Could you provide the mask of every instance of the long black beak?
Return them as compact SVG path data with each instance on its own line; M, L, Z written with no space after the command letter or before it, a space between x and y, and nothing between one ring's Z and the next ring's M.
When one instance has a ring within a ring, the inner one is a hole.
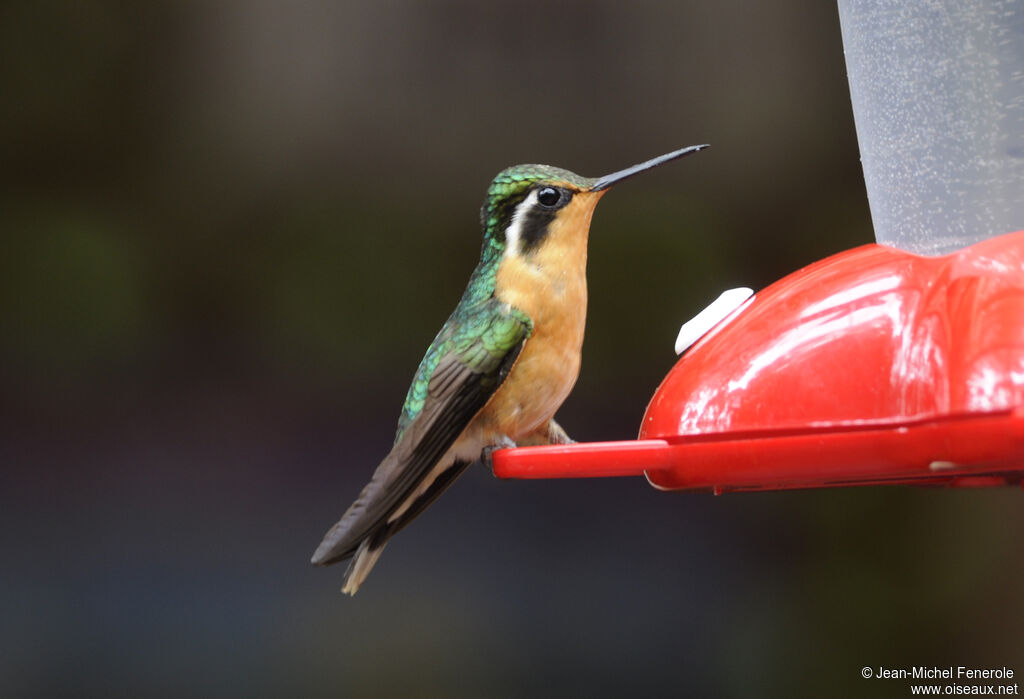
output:
M709 147L707 143L683 148L651 159L647 161L599 178L590 188L590 191L601 191L623 180L667 162L689 155Z

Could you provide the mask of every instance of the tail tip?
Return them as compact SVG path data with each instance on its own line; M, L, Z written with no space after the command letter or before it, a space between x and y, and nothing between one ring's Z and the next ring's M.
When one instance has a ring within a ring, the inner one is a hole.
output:
M363 584L384 549L386 541L373 543L371 537L363 540L355 554L345 574L345 583L342 592L353 596Z
M311 564L315 566L324 566L331 562L329 559L329 551L322 545L317 548L310 560Z

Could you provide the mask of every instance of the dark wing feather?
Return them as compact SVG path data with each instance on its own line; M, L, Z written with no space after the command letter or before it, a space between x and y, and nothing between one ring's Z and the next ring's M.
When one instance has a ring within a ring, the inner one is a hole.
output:
M416 489L504 380L533 327L528 317L491 299L472 316L473 325L446 338L451 347L440 359L430 376L423 408L402 431L399 438L358 498L325 536L312 559L313 564L326 565L340 561L352 555L364 539L375 534L382 542L417 515L465 468L465 464L457 464L452 472L443 474L434 485L397 520L389 524L386 520Z

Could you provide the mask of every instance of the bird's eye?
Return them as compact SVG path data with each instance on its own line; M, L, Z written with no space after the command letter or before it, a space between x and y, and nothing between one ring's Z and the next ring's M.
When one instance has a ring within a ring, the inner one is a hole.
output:
M542 206L549 207L553 207L557 205L561 199L561 195L558 189L551 187L544 187L538 191L537 200Z

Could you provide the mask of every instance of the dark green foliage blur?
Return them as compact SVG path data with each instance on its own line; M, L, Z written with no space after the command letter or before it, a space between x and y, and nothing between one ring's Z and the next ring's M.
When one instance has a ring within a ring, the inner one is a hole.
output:
M589 258L590 304L582 376L558 418L576 440L633 438L648 399L675 359L671 348L679 325L730 286L762 287L805 264L872 239L845 76L837 12L829 2L355 2L43 2L6 3L0 10L0 590L9 608L0 627L0 695L11 696L107 695L240 696L906 696L906 684L862 681L864 664L1024 666L1020 492L862 489L753 495L661 494L638 480L502 483L476 466L419 521L398 537L357 597L341 598L341 569L312 570L307 559L390 445L402 398L424 350L460 296L480 252L479 207L492 175L513 163L540 162L595 177L685 145L708 142L712 149L624 183L604 198L595 213Z

